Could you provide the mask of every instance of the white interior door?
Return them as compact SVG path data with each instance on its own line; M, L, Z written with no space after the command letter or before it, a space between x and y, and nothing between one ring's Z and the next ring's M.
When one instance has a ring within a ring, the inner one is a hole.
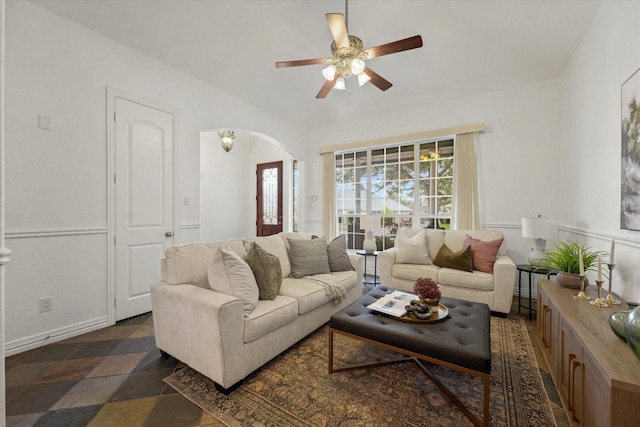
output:
M166 247L173 242L173 114L135 102L117 97L115 103L115 259L116 321L151 311L150 286L160 280L160 261Z

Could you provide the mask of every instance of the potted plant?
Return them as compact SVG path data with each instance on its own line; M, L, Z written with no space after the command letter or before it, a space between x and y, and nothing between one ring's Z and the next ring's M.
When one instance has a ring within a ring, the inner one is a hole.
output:
M437 283L433 280L428 278L421 277L416 280L414 284L413 289L414 294L420 297L419 298L428 304L434 306L438 306L441 295L441 292Z
M575 289L580 289L580 254L582 254L583 264L585 272L593 269L597 263L597 259L605 253L601 251L592 251L587 247L574 242L565 242L561 241L556 243L554 248L545 251L540 260L540 267L558 271L556 277L556 281L559 285ZM585 278L585 289L589 281Z

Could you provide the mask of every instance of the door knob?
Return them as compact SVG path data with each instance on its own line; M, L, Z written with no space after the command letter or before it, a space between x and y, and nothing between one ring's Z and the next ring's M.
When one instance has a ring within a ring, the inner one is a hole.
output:
M174 234L170 231L166 231L165 234L166 237L172 237L173 235Z

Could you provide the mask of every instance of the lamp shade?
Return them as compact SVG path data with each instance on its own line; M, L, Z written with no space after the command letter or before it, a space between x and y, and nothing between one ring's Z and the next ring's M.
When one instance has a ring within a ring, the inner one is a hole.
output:
M522 217L522 235L524 238L543 239L556 239L558 235L558 221L556 218L552 218L537 216L539 217Z
M360 229L367 231L368 230L372 230L379 229L380 227L380 219L379 217L371 216L362 216L360 219Z

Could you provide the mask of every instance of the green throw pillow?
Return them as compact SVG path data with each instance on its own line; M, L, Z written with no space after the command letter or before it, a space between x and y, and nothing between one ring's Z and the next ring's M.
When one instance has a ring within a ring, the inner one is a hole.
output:
M324 239L303 240L299 239L292 239L288 239L290 249L289 254L291 265L291 272L290 277L299 278L310 275L319 274L326 274L330 273L327 251L327 245Z
M330 271L332 272L343 271L349 271L354 270L353 265L352 265L346 252L346 235L340 235L332 240L327 246L327 253Z
M471 251L471 246L468 246L460 251L455 253L444 244L443 244L433 262L436 266L460 270L469 272L473 272L472 256Z
M275 300L282 283L282 270L278 257L266 251L254 242L252 242L246 256L245 260L249 265L255 277L259 291L259 300Z

